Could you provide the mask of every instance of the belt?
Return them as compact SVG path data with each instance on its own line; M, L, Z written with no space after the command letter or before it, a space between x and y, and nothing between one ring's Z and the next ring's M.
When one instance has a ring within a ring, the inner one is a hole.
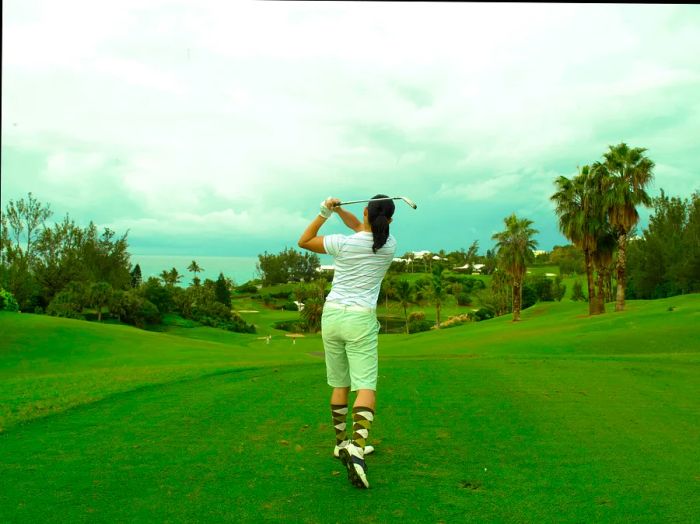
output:
M355 305L348 305L332 302L326 301L324 307L332 309L339 309L347 311L364 312L375 312L377 308L372 308L363 306Z

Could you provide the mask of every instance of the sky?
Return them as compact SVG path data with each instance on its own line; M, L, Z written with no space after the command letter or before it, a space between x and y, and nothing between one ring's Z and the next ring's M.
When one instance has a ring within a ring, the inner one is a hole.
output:
M398 252L466 249L477 239L482 254L494 245L490 236L503 229L503 219L512 213L534 221L540 250L564 244L550 199L556 177L575 175L578 167L601 159L608 146L622 142L645 149L656 164L651 192L687 197L700 188L700 6L353 2L73 1L6 0L3 5L1 208L30 192L53 209L56 221L68 213L80 226L92 222L128 235L131 253L206 256L250 256L294 246L324 198L363 199L378 193L412 198L419 206L415 211L399 202L391 229L399 243ZM335 216L319 234L349 232ZM361 216L363 205L347 207ZM641 211L643 226L650 211Z

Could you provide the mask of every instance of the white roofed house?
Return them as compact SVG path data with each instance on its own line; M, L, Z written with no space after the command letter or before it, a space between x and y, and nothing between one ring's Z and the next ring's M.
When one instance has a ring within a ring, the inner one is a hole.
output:
M471 271L471 274L480 274L482 269L485 265L486 264L467 264L469 263L465 264L465 265L453 268L456 271Z

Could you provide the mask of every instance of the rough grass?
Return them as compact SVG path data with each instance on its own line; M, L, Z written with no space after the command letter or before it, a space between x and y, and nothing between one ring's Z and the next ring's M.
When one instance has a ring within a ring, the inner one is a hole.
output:
M700 501L700 379L700 295L649 302L629 302L625 313L587 318L585 304L562 303L540 304L526 311L520 324L501 318L437 332L381 337L378 414L369 439L378 449L368 460L371 489L361 493L348 484L340 464L330 456L333 442L319 336L292 342L276 337L269 347L255 335L223 333L207 328L178 328L198 332L199 339L32 315L0 314L0 395L5 431L0 434L0 522L113 522L250 521L340 522L354 520L353 511L361 507L364 522L692 522Z

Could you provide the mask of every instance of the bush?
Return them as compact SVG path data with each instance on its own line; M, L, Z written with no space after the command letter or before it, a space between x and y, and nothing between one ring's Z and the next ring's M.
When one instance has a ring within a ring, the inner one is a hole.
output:
M583 292L582 283L578 280L574 282L572 289L572 294L571 301L587 301L587 298Z
M259 291L258 290L257 286L249 281L237 287L235 287L235 292L241 294L255 294Z
M430 330L434 323L430 321L425 319L425 313L422 311L418 311L408 314L408 329L409 333L414 333L426 331Z
M17 302L15 298L12 293L4 289L0 288L0 310L12 311L15 312L19 311L19 307Z
M273 327L280 330L292 332L299 332L303 331L303 326L297 321L291 320L286 321L279 321L273 324Z
M281 292L276 292L268 294L273 298L280 299L287 299L292 300L293 296L289 291L279 291Z
M286 302L282 307L283 310L290 311L298 311L299 309L296 303L290 300L291 301Z
M472 318L476 321L481 321L490 319L494 317L496 313L492 309L483 307L472 313Z
M524 285L522 291L522 301L521 308L522 310L526 309L530 307L536 303L538 298L537 293L535 289L529 285Z
M143 328L147 325L157 324L161 322L161 317L160 312L154 304L141 296L133 289L128 291L118 291L114 293L110 307L110 311L118 317L121 322Z
M82 314L83 308L83 299L76 290L66 289L56 294L47 308L47 312L49 315L67 318L80 319L86 319Z
M467 293L466 292L462 292L456 295L457 304L461 306L468 306L472 304L472 300L471 296Z
M166 313L172 311L174 305L172 288L162 285L159 279L151 277L142 285L141 290L143 297L156 306L161 313Z
M466 322L470 322L474 320L473 315L468 313L449 317L447 321L440 323L440 328L442 329L454 327L464 324Z
M213 301L208 303L193 305L190 318L204 325L230 331L246 333L255 333L256 329L254 325L248 324L236 313L222 303Z

